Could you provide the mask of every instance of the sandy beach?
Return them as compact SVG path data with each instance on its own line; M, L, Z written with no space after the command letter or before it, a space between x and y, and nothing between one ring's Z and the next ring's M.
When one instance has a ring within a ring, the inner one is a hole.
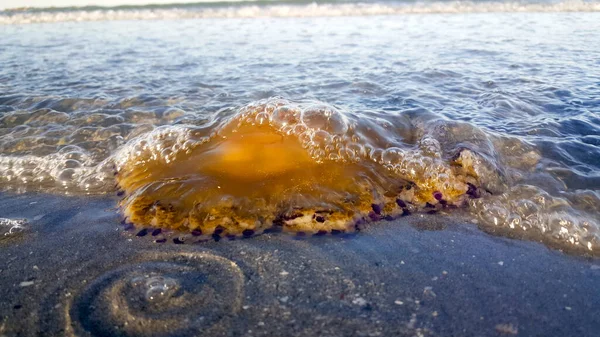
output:
M530 336L594 336L600 325L600 294L597 290L600 268L599 260L565 255L536 243L489 236L470 225L459 224L439 216L409 216L396 221L374 223L356 235L298 238L280 232L247 239L179 245L171 243L158 244L122 230L111 198L75 198L39 195L3 195L0 200L3 217L29 219L28 228L19 235L0 240L2 287L0 291L0 335L5 336L313 336L487 336L509 335Z

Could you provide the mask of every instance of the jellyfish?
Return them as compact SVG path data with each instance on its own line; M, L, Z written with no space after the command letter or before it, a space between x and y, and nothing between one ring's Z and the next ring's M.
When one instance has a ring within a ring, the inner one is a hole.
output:
M459 204L476 193L472 190L478 182L471 169L421 152L413 147L382 146L377 140L383 136L368 132L371 128L359 119L335 107L323 104L299 104L280 99L269 99L247 106L211 128L165 127L141 138L118 154L116 169L117 186L122 197L120 208L127 223L146 230L143 234L153 233L157 229L167 229L201 236L240 237L252 236L273 228L304 234L337 233L355 231L364 223L395 218L422 210L429 211Z

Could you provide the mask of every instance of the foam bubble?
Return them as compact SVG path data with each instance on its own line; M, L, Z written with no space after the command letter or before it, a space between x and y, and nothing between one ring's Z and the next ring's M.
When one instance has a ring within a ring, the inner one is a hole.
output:
M0 170L5 173L0 178L0 184L7 190L22 192L33 190L43 190L47 192L58 192L67 194L78 193L105 193L113 190L114 181L112 165L107 161L96 164L87 157L84 152L76 152L54 153L41 157L29 155L25 156L0 156Z
M478 221L481 228L490 231L503 231L507 235L537 240L570 251L597 252L600 244L600 228L597 216L583 210L578 210L565 198L554 197L537 187L529 185L517 185L502 194L470 201L470 211Z
M107 110L105 100L71 100L52 97L39 97L42 101L52 108L42 108L29 111L16 110L5 113L0 117L0 168L4 174L0 178L0 188L18 192L41 190L41 191L74 194L84 193L89 194L106 193L114 190L114 164L112 156L129 140L148 133L160 125L174 123L179 119L187 116L183 110L162 106L149 108L145 111L140 111L144 105L144 98L127 98L114 105L125 107L133 101L140 105L137 110L129 109L121 109ZM70 113L53 110L59 108Z

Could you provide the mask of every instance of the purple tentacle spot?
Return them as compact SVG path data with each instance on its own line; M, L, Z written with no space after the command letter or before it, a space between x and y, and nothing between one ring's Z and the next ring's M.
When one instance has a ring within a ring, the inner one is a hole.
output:
M402 208L406 208L407 206L407 205L404 201L400 199L396 199L396 202L398 206Z
M468 187L468 189L466 193L468 195L472 198L479 198L480 196L480 195L476 186L470 183L467 183Z
M382 210L380 205L376 204L372 204L371 206L374 213L378 215L380 215Z
M316 215L315 220L320 223L324 223L325 222L325 218L322 216L317 216Z
M216 234L212 234L212 238L213 238L215 242L217 242L221 240L221 236L220 235L215 233Z
M250 237L254 235L255 231L251 229L247 229L242 232L242 233L244 237Z
M217 235L218 236L224 232L225 228L224 228L221 226L217 226L214 231L213 234L213 235Z
M168 240L165 238L160 238L162 239L158 239L153 242L157 243L164 243Z
M327 234L327 231L323 230L319 230L318 232L313 235L316 236L323 236Z
M200 236L202 235L202 231L199 229L195 229L190 233L194 236Z
M380 216L374 212L369 212L369 214L368 215L372 222L373 221L377 221L381 219L381 216Z
M389 221L393 221L394 219L394 217L390 215L386 215L384 218L384 220Z
M184 242L184 241L177 237L175 238L173 238L173 243L178 244L183 244Z
M160 228L158 228L154 230L153 229L152 236L156 236L160 234L161 232L162 234L162 229Z
M434 208L436 207L432 204L428 202L426 202L425 207L426 208Z
M437 191L436 191L434 192L433 193L433 197L437 200L439 201L442 200L443 196L441 192Z
M148 229L145 228L141 230L136 234L136 236L141 237L142 237L148 234Z

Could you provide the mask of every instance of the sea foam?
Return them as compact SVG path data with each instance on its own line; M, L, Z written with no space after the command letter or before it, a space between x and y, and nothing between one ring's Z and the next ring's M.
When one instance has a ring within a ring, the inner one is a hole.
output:
M426 2L324 3L288 4L284 2L272 4L255 4L242 2L235 5L229 5L222 3L218 6L210 6L199 3L195 6L177 6L123 7L106 8L98 7L37 10L10 10L0 11L0 24L19 24L65 22L107 21L118 20L169 20L215 18L248 18L271 17L324 17L423 14L444 13L448 14L471 13L517 12L596 12L600 11L600 3L576 0L568 0L557 2L528 2L512 1L506 2L442 1Z

